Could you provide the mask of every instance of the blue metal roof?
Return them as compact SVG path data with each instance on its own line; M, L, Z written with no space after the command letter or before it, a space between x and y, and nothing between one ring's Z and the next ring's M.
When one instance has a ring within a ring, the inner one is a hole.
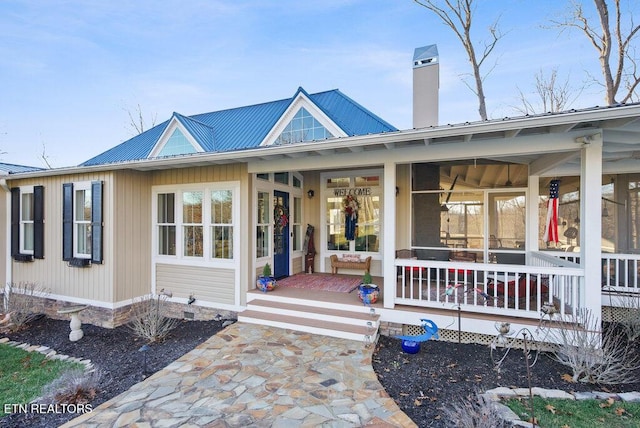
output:
M291 98L259 104L188 116L174 113L172 117L179 121L206 152L223 152L248 149L258 147L298 95L302 93L348 135L352 136L397 131L395 127L380 118L336 89L309 95L303 88L299 88ZM86 166L147 159L171 120L168 120L81 164L81 166Z
M43 168L20 165L17 165L5 163L0 163L0 171L10 174L15 173L30 172L42 170Z

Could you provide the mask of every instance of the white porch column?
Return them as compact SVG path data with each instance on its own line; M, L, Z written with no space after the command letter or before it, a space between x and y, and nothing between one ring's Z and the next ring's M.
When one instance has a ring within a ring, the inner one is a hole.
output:
M581 266L585 271L584 286L584 294L581 300L583 307L590 310L594 319L601 320L601 227L602 167L602 134L596 134L589 143L585 143L581 151L581 171L580 194L581 201L580 214L580 254Z
M526 237L525 250L527 253L539 250L539 208L538 204L539 200L539 184L540 180L538 175L530 175L528 181L528 193L527 210Z
M384 308L393 308L396 290L396 278L394 265L395 255L396 229L396 165L392 162L385 162L384 167L384 213L382 226L384 242L383 249L382 271L384 279L383 294L383 304Z

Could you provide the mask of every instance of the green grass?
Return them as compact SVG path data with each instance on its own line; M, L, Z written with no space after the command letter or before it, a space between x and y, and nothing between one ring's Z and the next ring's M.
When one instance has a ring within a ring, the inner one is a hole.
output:
M64 371L82 366L80 364L57 360L46 359L44 355L38 352L29 352L4 344L0 344L0 400L0 417L5 416L4 404L27 404L39 396L45 386L61 375Z
M556 427L579 428L597 428L602 427L613 428L640 427L640 403L630 403L617 401L597 400L581 400L545 399L538 397L534 397L534 413L540 427L545 428ZM531 415L528 399L511 399L503 402L524 421L530 420Z

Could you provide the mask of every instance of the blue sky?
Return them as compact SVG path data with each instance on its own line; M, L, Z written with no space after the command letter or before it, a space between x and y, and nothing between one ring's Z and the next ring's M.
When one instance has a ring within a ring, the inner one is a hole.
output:
M43 149L52 167L76 165L133 136L128 114L139 104L149 125L154 115L158 124L175 112L188 115L291 97L300 85L310 93L337 88L401 130L411 128L412 79L411 64L414 48L437 43L440 55L440 124L478 120L476 96L464 85L460 76L470 71L460 42L435 16L410 0L130 0L3 0L0 4L0 149L2 162L41 166ZM534 73L555 67L578 84L586 80L585 69L599 75L595 51L582 35L558 32L540 27L566 10L563 2L548 0L479 1L475 40L486 39L486 27L500 15L500 26L505 34L492 58L498 63L485 82L488 112L491 118L517 115L511 106L518 105L517 88L531 92ZM600 88L590 86L572 107L588 107L603 103Z

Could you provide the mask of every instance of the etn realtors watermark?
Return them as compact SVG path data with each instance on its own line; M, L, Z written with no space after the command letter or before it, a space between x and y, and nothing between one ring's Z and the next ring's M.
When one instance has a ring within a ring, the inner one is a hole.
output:
M17 413L24 414L28 413L37 414L49 414L53 413L58 414L65 414L69 413L78 414L82 414L92 412L93 408L92 404L44 404L40 403L16 404L7 403L3 405L3 410L5 414L10 414Z

